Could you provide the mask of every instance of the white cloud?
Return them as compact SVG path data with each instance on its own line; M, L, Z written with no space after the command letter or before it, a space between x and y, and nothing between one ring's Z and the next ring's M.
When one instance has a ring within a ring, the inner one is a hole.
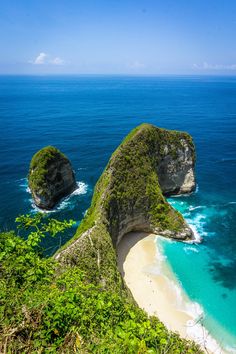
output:
M236 64L231 64L227 65L223 64L210 64L206 62L204 62L204 63L200 65L198 64L193 64L193 68L199 70L213 70L217 71L222 70L236 70Z
M41 52L36 58L33 62L33 64L38 65L46 64L45 63L47 58L47 54L43 52Z
M33 60L29 61L29 63L36 65L46 65L44 64L51 65L64 65L65 63L65 61L59 57L56 57L54 58L50 55L43 52L42 52Z

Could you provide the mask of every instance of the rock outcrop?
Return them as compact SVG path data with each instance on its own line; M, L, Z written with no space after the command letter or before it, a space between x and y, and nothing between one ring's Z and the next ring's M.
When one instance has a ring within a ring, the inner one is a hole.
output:
M164 195L172 195L189 193L195 190L196 185L195 178L194 168L195 162L195 155L193 152L193 148L189 141L183 137L179 141L179 145L176 147L170 144L171 145L166 144L164 147L164 154L158 162L157 171L159 183L161 188Z
M180 213L173 209L166 200L164 195L188 193L195 189L195 176L194 172L195 158L195 151L191 136L187 133L162 129L148 124L142 124L131 132L113 154L105 170L96 185L91 205L72 240L59 251L56 256L62 263L77 264L82 268L89 269L91 275L99 269L99 276L106 282L116 273L115 266L115 254L114 250L123 236L132 231L146 231L181 240L189 240L193 238L193 234Z
M75 176L70 162L67 157L54 147L48 146L37 152L33 157L30 164L30 169L28 179L31 192L36 205L40 208L48 210L52 209L60 200L62 198L68 195L76 189L76 185Z

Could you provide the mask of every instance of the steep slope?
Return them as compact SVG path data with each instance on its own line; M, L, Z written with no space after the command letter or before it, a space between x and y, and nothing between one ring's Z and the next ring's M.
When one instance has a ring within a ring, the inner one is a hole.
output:
M123 236L129 232L135 230L151 232L180 240L188 240L194 237L192 232L181 215L168 204L163 194L168 194L188 193L194 190L195 186L194 166L195 162L195 153L192 138L186 133L161 129L148 124L142 124L131 132L113 154L105 170L96 185L91 205L79 227L74 238L57 253L55 257L63 263L70 264L78 264L94 280L106 287L119 287L121 283L120 276L117 270L115 248Z

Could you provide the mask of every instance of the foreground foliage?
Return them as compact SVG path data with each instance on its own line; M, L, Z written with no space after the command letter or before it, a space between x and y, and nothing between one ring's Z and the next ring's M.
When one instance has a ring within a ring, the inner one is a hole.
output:
M33 217L24 215L16 219L20 227L28 230L29 234L26 240L18 236L13 232L0 233L0 353L7 353L164 353L199 353L199 349L193 344L179 338L178 334L170 333L157 318L148 318L146 314L123 296L115 292L106 290L87 281L86 274L77 267L59 268L55 260L43 257L40 240L48 234L55 236L74 224L71 220L62 222L52 219L48 219L39 214Z

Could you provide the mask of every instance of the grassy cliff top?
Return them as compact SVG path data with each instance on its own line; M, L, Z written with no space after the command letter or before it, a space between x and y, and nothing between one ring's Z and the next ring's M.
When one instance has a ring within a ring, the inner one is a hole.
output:
M128 208L131 203L134 209L143 211L149 215L150 225L150 231L154 232L153 228L156 227L159 231L163 231L167 229L174 232L180 231L185 224L181 215L170 207L163 195L161 188L159 184L157 168L162 159L166 154L166 148L168 148L168 154L171 156L172 160L176 160L178 150L184 149L183 142L187 143L192 151L193 157L195 159L194 147L192 139L188 133L163 129L145 123L133 129L113 154L105 171L106 172L112 171L109 188L107 195L106 205L108 205L109 212L111 212L111 205L115 204L119 207Z

